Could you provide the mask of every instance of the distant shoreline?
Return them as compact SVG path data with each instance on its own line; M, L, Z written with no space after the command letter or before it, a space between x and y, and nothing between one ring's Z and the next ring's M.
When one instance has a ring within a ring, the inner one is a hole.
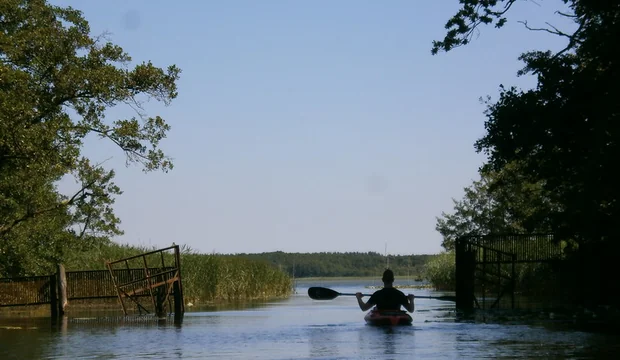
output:
M379 289L383 287L381 280L376 277L309 277L305 278L297 278L293 280L296 282L302 282L306 281L311 282L327 282L350 281L368 281L369 285L365 285L364 288L371 289ZM434 289L433 285L424 280L420 281L404 276L395 276L394 288L407 289Z

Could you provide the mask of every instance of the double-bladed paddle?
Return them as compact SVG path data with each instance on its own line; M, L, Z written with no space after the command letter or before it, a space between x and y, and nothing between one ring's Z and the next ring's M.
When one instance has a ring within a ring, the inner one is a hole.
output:
M339 296L355 296L355 293L340 293L334 290L328 288L320 287L310 287L308 290L309 297L315 300L331 300ZM435 299L445 301L456 301L456 296L417 296L416 294L415 298ZM364 296L370 296L372 295L366 294L361 294Z

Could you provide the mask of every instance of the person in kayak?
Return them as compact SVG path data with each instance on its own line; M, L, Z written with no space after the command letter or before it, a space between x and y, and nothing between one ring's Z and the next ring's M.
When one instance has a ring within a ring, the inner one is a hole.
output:
M357 292L356 295L360 309L363 311L369 310L371 307L376 306L377 310L400 310L401 305L409 312L414 312L414 300L415 296L412 293L407 296L399 290L393 287L394 277L392 270L386 269L381 277L384 284L383 288L373 293L367 302L362 301L363 296L361 292Z

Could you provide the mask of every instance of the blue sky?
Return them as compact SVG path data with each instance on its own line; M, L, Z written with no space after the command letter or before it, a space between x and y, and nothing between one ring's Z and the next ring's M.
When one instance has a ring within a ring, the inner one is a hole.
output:
M367 251L395 254L427 254L440 252L441 237L435 230L436 215L452 210L452 198L460 198L485 158L474 151L473 142L484 134L484 107L478 99L489 94L496 99L499 84L532 87L534 79L515 77L521 66L517 55L531 49L561 49L565 41L550 34L526 31L517 20L527 20L531 26L543 26L545 21L566 28L568 22L552 13L561 1L518 2L505 29L483 28L478 39L466 47L431 56L431 41L443 38L445 23L460 6L456 0L422 1L186 1L138 0L78 1L51 1L83 10L94 36L108 31L110 40L124 48L136 63L150 60L159 67L175 64L182 69L178 97L168 108L154 102L145 105L149 115L161 115L173 126L162 147L176 162L170 173L143 173L138 167L125 167L122 153L109 144L94 140L88 143L85 154L117 170L116 182L125 192L114 204L125 234L117 242L159 247L185 243L197 251L224 253L280 251L292 252ZM108 111L109 121L134 114L121 108Z

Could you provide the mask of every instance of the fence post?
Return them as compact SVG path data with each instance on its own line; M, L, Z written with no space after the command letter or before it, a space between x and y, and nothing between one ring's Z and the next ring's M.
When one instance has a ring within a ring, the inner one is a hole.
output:
M65 308L68 302L67 297L67 285L66 274L64 266L65 265L59 264L57 268L57 272L58 300L58 315L62 316L65 312Z
M174 314L175 322L181 322L184 314L184 301L182 284L181 275L181 270L180 255L179 246L175 244L174 249L174 253L175 263L177 270L178 278L173 284L174 308Z
M175 261L178 273L178 281L174 282L175 306L175 312L184 313L184 301L182 281L181 272L181 263L180 250L179 245L175 245L174 251ZM180 305L175 305L178 303Z

